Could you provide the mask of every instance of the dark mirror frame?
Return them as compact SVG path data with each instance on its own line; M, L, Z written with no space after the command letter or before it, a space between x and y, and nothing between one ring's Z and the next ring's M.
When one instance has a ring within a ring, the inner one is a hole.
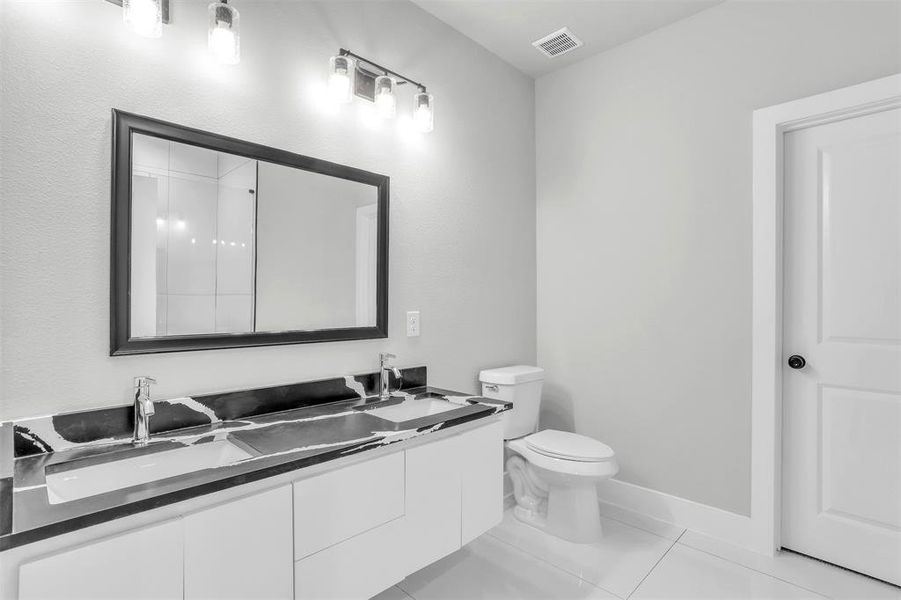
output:
M338 341L386 338L388 334L388 239L389 177L335 163L113 109L112 146L112 183L110 322L110 356ZM378 196L377 250L376 325L372 327L355 327L315 330L298 330L275 332L184 335L133 339L130 334L131 313L130 292L131 246L131 191L132 181L131 160L132 136L135 132L290 167L372 185L376 188Z

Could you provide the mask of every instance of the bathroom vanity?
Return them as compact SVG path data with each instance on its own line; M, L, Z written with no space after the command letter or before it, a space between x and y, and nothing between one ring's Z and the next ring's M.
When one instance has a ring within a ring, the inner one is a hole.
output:
M499 522L502 515L503 430L498 414L510 408L509 403L431 388L425 385L425 368L403 370L404 387L386 402L375 393L378 374L158 402L149 445L136 447L122 428L121 407L1 424L4 469L13 475L0 479L4 516L0 523L0 596L1 600L68 598L295 598L299 599L370 598L413 572L453 552ZM150 480L139 474L130 479L123 473L148 471L171 476Z
M425 367L396 370L383 353L380 372L271 387L151 401L149 377L135 378L134 404L0 423L0 600L103 599L368 599L423 567L455 551L502 520L503 430L498 414L513 407L509 402L428 387ZM388 176L132 114L114 111L110 339L111 356L382 338L388 333Z

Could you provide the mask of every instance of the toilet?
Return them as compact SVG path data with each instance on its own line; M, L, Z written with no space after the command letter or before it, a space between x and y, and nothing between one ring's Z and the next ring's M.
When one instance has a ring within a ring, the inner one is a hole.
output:
M602 536L596 484L618 473L618 466L614 451L605 444L583 435L549 429L537 431L544 370L538 367L518 365L481 371L482 396L511 402L514 408L503 413L505 446L510 452L505 466L513 484L515 501L514 514L518 520L556 536L576 543L591 543L599 540Z

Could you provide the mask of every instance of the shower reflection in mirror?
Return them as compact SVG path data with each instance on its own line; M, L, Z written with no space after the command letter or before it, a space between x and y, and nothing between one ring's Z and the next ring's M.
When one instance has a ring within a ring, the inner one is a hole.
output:
M137 133L132 138L132 201L130 270L131 338L370 327L376 326L377 224L377 192L371 185Z

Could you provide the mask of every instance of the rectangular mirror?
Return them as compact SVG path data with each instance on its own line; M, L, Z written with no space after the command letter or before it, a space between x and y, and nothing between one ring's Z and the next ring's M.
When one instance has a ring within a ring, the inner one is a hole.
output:
M365 171L114 110L111 355L387 337L387 241L388 177Z

